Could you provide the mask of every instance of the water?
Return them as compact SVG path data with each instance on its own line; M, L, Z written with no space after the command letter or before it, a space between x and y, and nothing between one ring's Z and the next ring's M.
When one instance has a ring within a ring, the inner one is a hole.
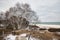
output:
M37 22L33 24L44 24L55 25L60 25L60 22Z

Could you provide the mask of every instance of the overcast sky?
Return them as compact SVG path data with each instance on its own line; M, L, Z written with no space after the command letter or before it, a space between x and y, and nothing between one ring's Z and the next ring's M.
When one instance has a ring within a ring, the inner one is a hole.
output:
M60 0L0 0L0 11L5 11L9 9L9 8L13 6L18 2L22 3L26 3L30 4L30 5L33 11L34 10L36 12L39 17L39 19L43 22L60 22Z

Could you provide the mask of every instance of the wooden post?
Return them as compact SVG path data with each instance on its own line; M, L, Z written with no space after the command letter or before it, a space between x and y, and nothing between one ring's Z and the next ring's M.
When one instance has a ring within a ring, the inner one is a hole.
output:
M3 29L2 34L3 39L1 40L4 40L4 31Z
M4 29L2 32L3 34L2 35L4 36Z

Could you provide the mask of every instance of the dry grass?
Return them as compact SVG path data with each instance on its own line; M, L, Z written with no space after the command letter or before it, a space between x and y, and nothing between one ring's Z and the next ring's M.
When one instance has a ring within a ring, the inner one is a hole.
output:
M42 33L39 32L41 31L34 31L22 30L18 30L14 32L16 33L14 34L19 35L23 33L26 33L33 36L34 37L45 40L52 40L53 34L53 33L48 32Z

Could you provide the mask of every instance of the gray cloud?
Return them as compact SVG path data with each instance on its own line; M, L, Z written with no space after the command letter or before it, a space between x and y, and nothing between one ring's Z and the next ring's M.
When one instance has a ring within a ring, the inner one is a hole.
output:
M37 8L38 11L37 10L39 16L40 16L41 21L44 21L44 22L60 22L60 1L59 0L55 0L55 1L54 0L50 0L50 2L48 1L45 3L46 5L40 5L40 6L38 6L38 8ZM52 3L50 4L50 3ZM46 0L45 0L46 1ZM53 2L52 1L53 1ZM49 3L48 3L49 2ZM49 4L49 5L48 5ZM40 14L39 13L40 13Z
M4 10L4 11L8 9L9 7L14 6L14 3L15 5L17 1L18 2L23 3L21 2L25 3L29 3L32 9L32 10L36 11L37 15L39 15L39 19L43 22L49 22L54 21L52 22L56 21L54 22L60 22L60 0L0 0L0 11L3 10Z

